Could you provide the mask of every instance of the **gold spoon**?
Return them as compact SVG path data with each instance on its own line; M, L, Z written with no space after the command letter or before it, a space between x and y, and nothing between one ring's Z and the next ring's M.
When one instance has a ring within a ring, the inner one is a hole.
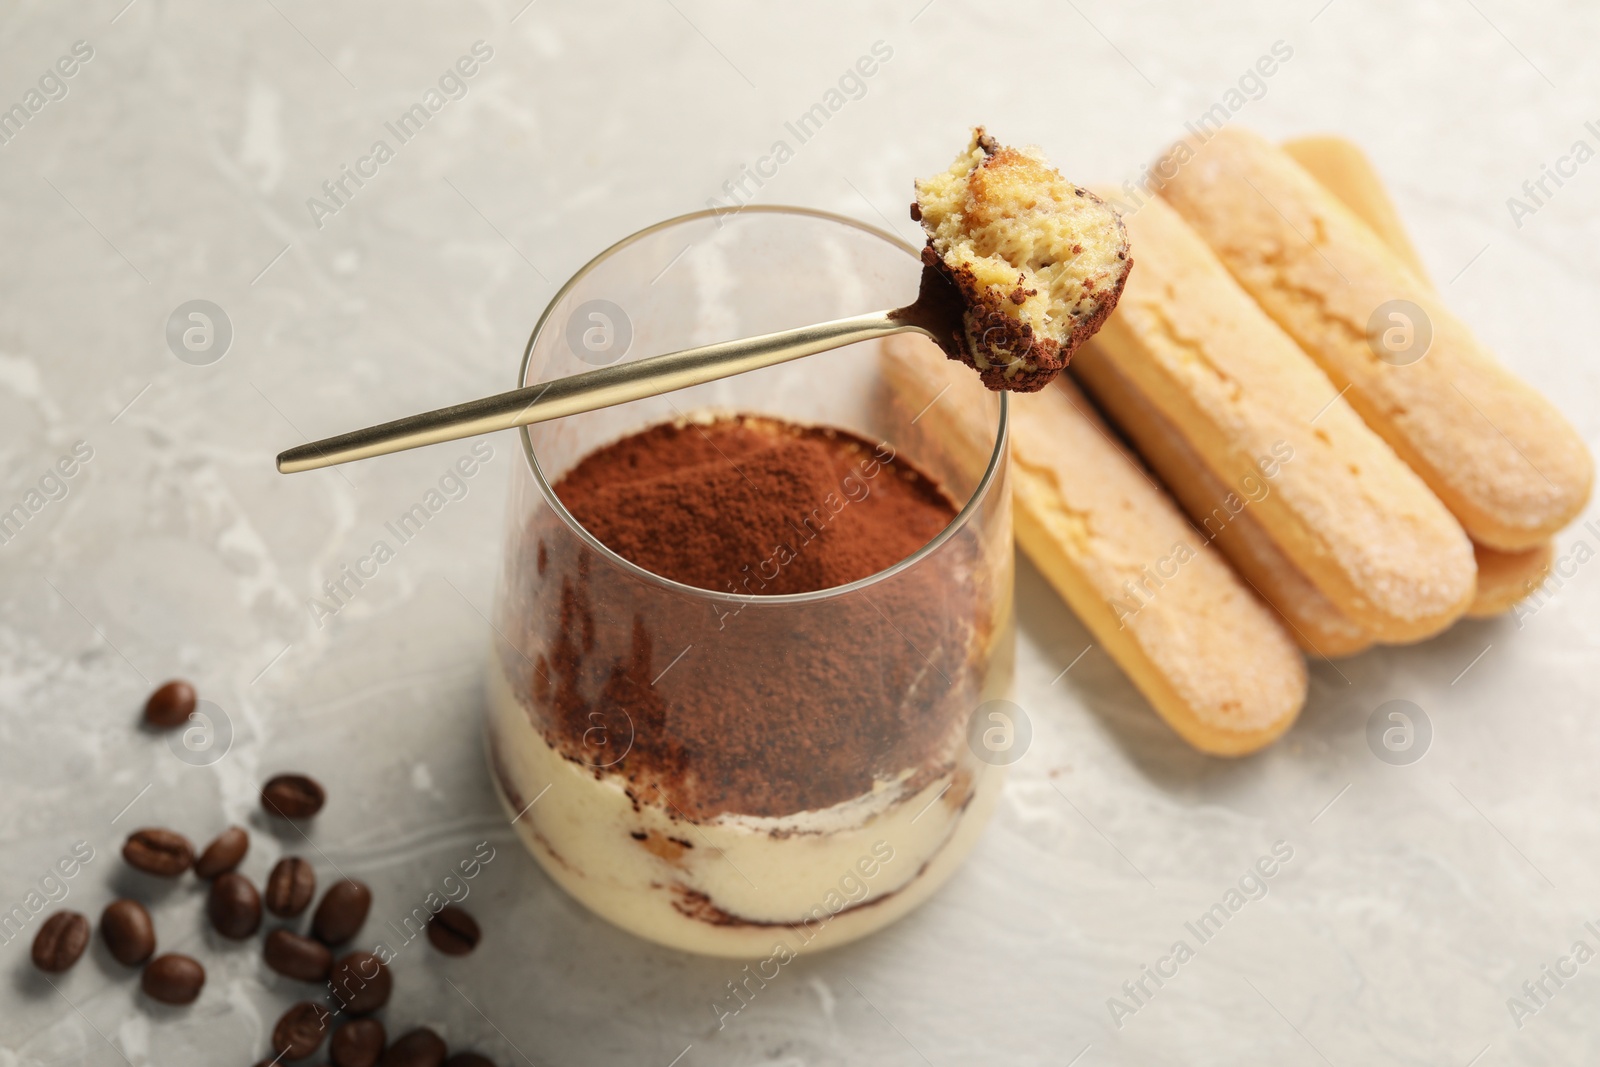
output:
M544 421L666 393L862 341L910 331L926 335L954 358L962 358L962 298L954 285L935 268L924 266L917 300L907 306L737 340L711 344L606 367L411 416L290 448L276 457L280 473L294 473Z

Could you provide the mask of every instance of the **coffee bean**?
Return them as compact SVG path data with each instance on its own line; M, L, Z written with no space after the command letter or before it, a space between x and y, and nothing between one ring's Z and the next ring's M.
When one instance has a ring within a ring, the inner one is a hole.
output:
M371 903L371 890L362 882L345 879L331 885L325 893L314 914L312 924L313 932L318 939L329 945L338 945L348 941L359 931L366 919Z
M195 689L187 681L171 680L159 687L150 695L144 708L144 719L151 726L164 729L176 728L184 724L195 709L197 701Z
M128 864L144 872L163 877L175 877L189 869L193 861L193 850L188 840L181 835L166 829L146 828L135 831L124 844L122 855Z
M102 913L100 931L111 954L117 961L127 966L143 964L153 954L156 944L152 920L146 908L136 900L120 899L108 904Z
M220 875L213 881L207 903L207 914L214 928L224 937L240 941L251 936L260 928L262 914L261 897L251 881L237 872L229 871Z
M435 1032L425 1027L410 1031L393 1042L384 1053L379 1063L381 1067L441 1067L448 1053L447 1045Z
M446 905L428 921L427 935L430 942L436 949L448 955L462 956L471 953L481 939L480 927L468 912L454 905Z
M286 857L279 860L270 873L266 883L265 902L267 909L275 915L286 918L297 916L308 906L314 895L316 882L313 869L308 862L298 857Z
M330 1026L331 1014L327 1007L310 1001L303 1001L293 1005L282 1015L273 1028L271 1042L274 1049L281 1056L288 1059L302 1059L311 1055L321 1044Z
M82 954L89 940L89 923L85 916L74 911L62 910L50 915L38 931L32 944L31 954L34 965L42 971L53 973L65 972L75 964Z
M291 819L308 818L315 815L323 806L326 796L322 786L308 776L293 774L283 774L270 779L262 789L261 797L262 805L269 813Z
M354 1014L366 1014L381 1008L388 1000L392 990L392 979L386 966L377 956L365 951L357 951L344 956L333 965L329 983L331 993L344 1009Z
M331 1040L329 1051L332 1067L374 1067L385 1049L386 1033L383 1025L378 1019L352 1019L335 1031Z
M231 826L209 844L194 863L194 870L198 877L209 880L224 872L234 870L243 859L249 849L249 835L242 827Z
M141 986L145 994L153 999L167 1004L182 1005L191 1003L198 997L205 982L205 970L196 960L184 955L170 953L155 957L145 968L141 977Z
M469 1051L455 1054L445 1061L444 1067L496 1067L493 1061L477 1053Z
M271 930L265 940L263 950L264 961L271 970L287 977L307 982L321 982L327 980L332 964L332 952L318 941L283 928Z

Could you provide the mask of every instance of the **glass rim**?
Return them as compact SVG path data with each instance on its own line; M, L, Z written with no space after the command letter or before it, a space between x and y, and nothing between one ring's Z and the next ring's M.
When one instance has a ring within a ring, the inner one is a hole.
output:
M649 571L609 548L574 518L555 493L533 449L528 425L518 427L524 459L544 500L565 525L606 562L635 577L677 594L738 604L785 605L813 603L865 590L916 565L947 542L968 523L992 486L1006 452L1009 429L1009 395L998 390L999 407L995 443L981 477L951 522L919 549L893 565L846 584L808 592L770 595L724 592L686 584ZM621 238L584 263L552 296L533 328L525 348L515 388L525 387L534 348L559 302L588 274L620 251L653 234L685 223L746 213L803 216L840 224L872 235L918 258L920 251L893 233L848 217L817 209L784 205L753 205L731 208L709 208L668 218Z

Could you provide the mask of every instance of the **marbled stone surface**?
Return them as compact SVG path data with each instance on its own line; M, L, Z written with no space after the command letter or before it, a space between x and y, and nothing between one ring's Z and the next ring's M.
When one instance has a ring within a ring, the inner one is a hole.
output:
M314 620L310 599L446 475L465 443L286 479L270 457L297 441L509 386L528 330L559 282L610 241L661 218L700 208L783 138L795 149L754 197L845 212L915 239L904 209L912 176L946 164L971 122L1045 149L1077 181L1122 181L1224 95L1277 40L1294 52L1233 117L1276 136L1332 129L1360 140L1387 176L1433 273L1475 329L1595 439L1600 163L1586 161L1520 220L1506 202L1581 141L1600 149L1600 10L1570 1L1527 8L1500 0L975 5L952 0L764 6L684 0L472 4L25 0L0 11L0 107L22 102L78 40L93 52L0 150L0 508L39 503L0 550L0 908L22 903L77 841L94 849L64 901L93 917L120 891L149 896L162 946L202 957L211 979L190 1009L152 1006L98 942L75 970L47 985L27 963L35 922L0 947L0 1064L248 1063L262 1057L272 1020L301 992L204 928L198 886L136 881L116 854L129 829L168 823L202 842L234 820L255 833L244 870L258 881L285 850L374 885L373 931L399 921L485 840L494 851L467 898L487 937L472 957L444 960L419 940L399 949L390 1032L421 1023L504 1064L1580 1064L1600 1061L1600 962L1585 965L1518 1021L1506 1003L1581 940L1600 950L1600 807L1596 781L1600 571L1587 564L1600 528L1563 534L1569 577L1526 617L1462 624L1429 643L1314 667L1310 706L1286 740L1257 758L1227 764L1189 752L1147 707L1034 572L1019 568L1019 700L1035 735L974 858L929 907L867 942L792 964L720 1031L711 1007L738 968L656 949L607 927L557 891L515 843L486 783L479 741L480 680L513 438L334 617ZM193 678L232 740L184 759L134 723L144 694L170 675ZM262 825L253 797L263 776L291 767L319 775L333 796L307 841ZM1391 698L1423 707L1434 731L1427 757L1407 767L1380 763L1365 741L1369 714ZM224 308L234 336L219 362L182 363L163 336L169 314L196 298ZM1293 857L1205 944L1186 930L1280 840ZM407 144L384 131L480 40L493 53ZM785 131L880 40L893 53L804 145ZM384 137L395 152L337 211L315 220L306 202ZM1195 954L1117 1026L1107 1003L1182 938ZM75 448L93 455L67 480L49 474Z

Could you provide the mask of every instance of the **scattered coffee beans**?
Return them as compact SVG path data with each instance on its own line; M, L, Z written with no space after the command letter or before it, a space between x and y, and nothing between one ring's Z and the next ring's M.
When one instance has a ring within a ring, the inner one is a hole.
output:
M471 953L481 939L480 927L468 912L454 905L446 905L428 921L427 938L435 948L448 955L461 956Z
M287 918L299 915L309 904L314 895L316 882L313 869L308 862L298 857L286 857L279 860L270 873L266 883L265 902L267 909L275 915Z
M148 699L144 709L144 719L151 726L164 729L175 728L184 724L195 709L197 701L195 689L186 681L172 679L155 690Z
M279 928L271 931L265 939L263 950L264 961L271 970L287 977L306 982L324 982L329 975L332 963L332 952L320 942L286 929Z
M112 956L123 965L132 966L143 964L154 952L156 941L152 920L146 908L136 900L119 899L108 905L103 911L100 922L100 932Z
M374 1067L385 1049L386 1033L383 1025L378 1019L352 1019L335 1031L330 1043L329 1051L332 1067Z
M346 943L362 928L371 906L371 890L363 883L345 878L328 887L312 918L314 939L280 927L269 932L263 946L264 961L274 972L303 982L326 982L339 1010L356 1016L382 1009L392 994L392 976L376 954L356 950L333 962L330 947ZM211 881L206 908L212 926L223 936L238 941L254 935L262 923L263 895L236 869L249 851L249 834L240 826L230 826L207 845L197 859L187 838L164 828L144 828L131 834L122 848L125 861L141 871L172 878L193 867L197 876ZM205 967L189 956L170 953L152 958L157 943L148 910L138 901L120 898L107 906L101 916L101 933L111 955L126 966L145 963L140 988L153 1000L172 1005L189 1005L199 997L206 979ZM386 1047L385 1026L374 1018L350 1018L334 1033L328 1050L332 1067L495 1067L490 1060L472 1051L449 1056L445 1042L429 1028L414 1029ZM277 1059L261 1061L264 1066L310 1057L332 1029L334 1012L322 1004L303 1000L280 1016L270 1036ZM87 918L74 911L59 911L47 917L33 941L32 960L40 970L59 974L71 968L82 955L92 932ZM273 867L265 887L265 907L275 915L294 918L306 909L315 895L316 879L311 865L299 857L284 857ZM263 808L289 820L313 817L326 802L323 787L308 776L288 774L271 778L260 792ZM482 932L469 912L449 904L428 921L428 940L442 953L460 956L474 951ZM157 689L146 702L145 720L155 727L170 728L182 725L197 705L194 688L176 679Z
M39 970L51 973L65 972L78 961L89 941L90 931L88 920L81 913L63 910L50 914L36 934L31 951L32 962Z
M271 1037L272 1046L280 1056L293 1060L302 1059L309 1056L319 1048L330 1025L331 1013L325 1006L309 1001L303 1001L291 1006L275 1024Z
M262 789L261 799L263 807L272 814L291 819L309 818L319 812L325 801L325 792L319 783L307 776L294 774L283 774L270 779Z
M381 1067L441 1067L448 1053L447 1045L435 1032L425 1027L412 1030L399 1038L389 1046L379 1062Z
M204 968L193 958L178 954L165 954L155 958L145 967L141 979L141 986L145 994L155 1000L172 1005L186 1005L197 999L203 987L206 976Z
M227 938L241 940L252 936L260 927L262 915L261 897L251 881L237 872L229 871L220 875L213 881L207 903L207 914L218 933Z
M181 835L166 829L146 828L135 831L124 844L122 855L128 864L144 872L163 877L175 877L189 869L193 861L193 850L188 840Z
M313 916L312 929L317 938L327 944L336 946L348 941L357 933L365 922L371 903L371 891L363 882L347 879L332 884L325 893Z
M243 859L249 849L249 835L242 827L231 826L209 844L194 863L194 870L198 877L209 880L220 874L235 869Z
M392 979L386 966L377 956L365 951L357 951L344 956L333 965L329 982L331 994L345 1010L353 1014L366 1014L381 1008L388 1000L392 990Z

